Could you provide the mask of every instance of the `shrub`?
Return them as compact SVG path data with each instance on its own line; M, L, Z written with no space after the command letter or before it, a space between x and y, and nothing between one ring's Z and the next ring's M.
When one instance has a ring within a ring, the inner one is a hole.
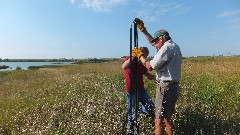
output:
M10 67L5 65L0 65L0 69L5 69Z
M18 66L17 65L16 70L22 70L22 68Z

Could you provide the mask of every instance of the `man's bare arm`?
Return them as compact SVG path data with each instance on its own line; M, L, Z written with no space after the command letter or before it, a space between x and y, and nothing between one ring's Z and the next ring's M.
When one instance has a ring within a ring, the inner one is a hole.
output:
M152 73L147 72L144 74L147 78L147 79L151 80L155 80L156 78L156 76L151 74Z
M149 71L153 70L153 69L150 64L150 60L149 62L143 55L140 57L140 60L143 64Z
M143 32L143 33L148 41L153 47L154 45L154 43L150 42L154 39L153 38L148 32L146 28Z

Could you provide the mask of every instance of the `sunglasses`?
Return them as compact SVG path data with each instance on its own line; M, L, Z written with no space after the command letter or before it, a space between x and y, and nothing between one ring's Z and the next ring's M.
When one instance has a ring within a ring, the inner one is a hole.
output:
M161 36L157 37L155 39L151 40L151 43L153 43L157 41L160 37L163 37Z

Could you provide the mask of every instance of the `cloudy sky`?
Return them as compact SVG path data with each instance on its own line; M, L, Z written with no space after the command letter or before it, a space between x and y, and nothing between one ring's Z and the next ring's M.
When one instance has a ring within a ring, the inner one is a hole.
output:
M9 58L68 58L117 58L122 56L129 55L129 28L136 16L143 20L148 31L152 34L156 31L162 28L168 30L172 38L181 48L183 56L197 56L230 55L240 55L240 0L202 0L200 1L186 0L90 0L0 0L0 58L4 59ZM139 32L139 46L145 46L149 47L151 57L156 53L156 49L150 46L141 32Z

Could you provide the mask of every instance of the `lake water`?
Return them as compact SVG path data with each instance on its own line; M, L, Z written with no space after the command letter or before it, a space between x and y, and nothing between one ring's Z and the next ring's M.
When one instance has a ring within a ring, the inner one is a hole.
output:
M0 62L0 65L5 65L10 67L6 69L0 69L0 71L13 70L17 69L15 68L18 67L22 67L20 68L25 70L28 69L29 66L37 66L52 65L72 65L72 62Z

